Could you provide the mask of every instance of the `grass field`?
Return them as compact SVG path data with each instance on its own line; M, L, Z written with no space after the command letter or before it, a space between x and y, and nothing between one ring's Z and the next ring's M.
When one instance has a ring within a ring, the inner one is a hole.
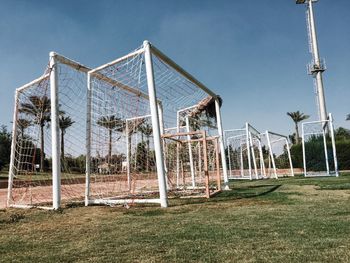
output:
M226 191L208 201L204 200L170 200L170 207L166 209L149 206L133 206L128 209L121 207L70 207L57 211L25 210L0 210L0 262L7 262L350 262L350 174L335 178L327 178L307 179L300 177L275 180L265 180L252 182L240 181L231 182L232 191Z

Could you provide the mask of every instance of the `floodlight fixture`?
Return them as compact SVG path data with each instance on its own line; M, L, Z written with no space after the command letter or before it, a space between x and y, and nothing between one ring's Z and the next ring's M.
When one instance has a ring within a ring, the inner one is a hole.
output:
M318 0L296 0L296 4L307 4L305 3L312 1L310 2L316 3L314 2L318 2Z

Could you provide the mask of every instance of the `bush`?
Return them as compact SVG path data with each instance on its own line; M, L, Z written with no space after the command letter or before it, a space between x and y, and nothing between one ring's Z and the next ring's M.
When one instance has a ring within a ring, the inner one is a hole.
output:
M307 164L308 168L315 171L319 171L324 169L324 156L319 152L323 153L324 149L323 148L323 142L317 140L306 143L306 147L308 150L309 155ZM336 148L338 164L338 170L350 170L350 140L340 140L336 142ZM301 144L291 146L291 151L293 166L295 168L303 168L302 144ZM328 155L330 162L331 168L332 170L333 163L332 161L333 155L332 151L328 151ZM328 149L331 149L331 143L327 144Z
M7 130L5 126L1 126L0 135L0 171L9 164L10 160L11 148L11 135Z

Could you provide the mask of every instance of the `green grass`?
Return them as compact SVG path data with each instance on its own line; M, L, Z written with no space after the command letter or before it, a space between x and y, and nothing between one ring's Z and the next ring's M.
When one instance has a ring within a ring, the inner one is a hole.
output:
M226 191L209 200L186 200L178 199L170 200L170 208L162 209L156 206L133 206L129 209L118 207L106 207L100 206L88 207L76 206L57 211L25 210L0 210L0 262L7 262L350 262L350 175L344 175L338 178L304 178L300 177L275 180L264 180L251 182L243 181L234 181L231 185L232 191Z

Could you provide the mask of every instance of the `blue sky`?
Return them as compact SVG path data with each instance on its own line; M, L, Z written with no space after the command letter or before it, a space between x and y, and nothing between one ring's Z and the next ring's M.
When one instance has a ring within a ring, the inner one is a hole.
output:
M12 117L14 90L18 87L41 75L47 65L49 52L53 50L89 66L95 67L121 56L141 45L144 39L148 39L160 49L211 89L223 97L224 103L222 108L224 128L240 128L247 120L262 131L267 129L289 135L293 130L293 124L285 112L299 110L310 115L312 120L317 120L312 78L306 74L306 65L311 59L308 49L304 6L297 6L294 0L253 0L249 1L221 0L132 1L105 0L97 1L80 0L68 1L39 1L1 0L0 20L0 123L9 126ZM348 64L350 60L350 0L320 0L315 6L315 11L321 58L325 57L328 70L324 74L327 109L334 114L335 125L350 128L350 122L345 121L346 114L350 112L350 83L348 79L350 71Z

